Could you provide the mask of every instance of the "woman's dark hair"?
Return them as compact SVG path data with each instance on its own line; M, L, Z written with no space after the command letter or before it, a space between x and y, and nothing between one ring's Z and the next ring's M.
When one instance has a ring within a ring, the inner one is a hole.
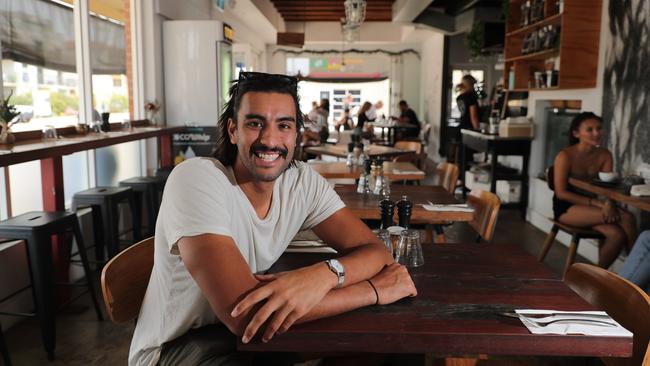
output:
M584 121L592 119L597 120L602 125L602 118L594 113L592 112L582 112L574 117L571 123L569 131L569 145L574 145L578 143L579 139L574 136L574 132L578 131L581 125Z
M329 99L324 98L320 100L322 101L321 102L320 107L325 111L328 113L330 112L330 106Z
M218 122L218 127L219 135L217 141L217 146L213 155L217 159L225 166L233 166L237 155L237 146L231 143L228 132L228 120L232 119L234 123L237 123L237 114L244 95L249 92L261 92L289 94L293 99L295 105L296 115L296 128L297 132L296 145L297 147L301 139L301 135L300 131L303 127L304 121L303 115L300 110L299 99L297 92L297 79L289 76L277 74L269 74L257 72L240 72L238 80L233 80L229 92L230 97L228 101L224 106ZM296 166L295 150L290 166Z
M468 82L471 86L474 86L477 82L476 78L469 74L467 74L463 76L461 80L464 81Z

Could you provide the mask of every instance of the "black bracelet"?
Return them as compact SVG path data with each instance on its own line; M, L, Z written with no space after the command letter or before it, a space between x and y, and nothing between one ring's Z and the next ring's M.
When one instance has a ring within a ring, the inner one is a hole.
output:
M366 280L370 285L375 293L376 297L376 301L374 305L380 304L379 303L379 297L378 292L374 285L370 280Z

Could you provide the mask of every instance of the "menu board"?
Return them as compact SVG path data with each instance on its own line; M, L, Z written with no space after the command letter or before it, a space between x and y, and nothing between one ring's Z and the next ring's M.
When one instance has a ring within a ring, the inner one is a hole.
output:
M212 156L217 144L218 131L217 127L211 127L186 127L183 131L172 135L172 151L174 158L174 167L183 161L198 156L207 157Z

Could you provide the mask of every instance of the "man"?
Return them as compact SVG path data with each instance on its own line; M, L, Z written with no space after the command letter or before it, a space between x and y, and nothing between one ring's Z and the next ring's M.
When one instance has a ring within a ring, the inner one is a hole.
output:
M399 108L401 112L400 117L390 117L397 120L400 124L409 124L414 126L417 128L404 128L396 127L397 137L418 137L420 132L421 126L416 114L409 106L405 100L401 100L399 103Z
M250 365L252 355L235 351L236 335L245 343L257 336L267 343L277 334L287 331L293 324L333 315L376 303L387 304L407 296L415 296L416 290L406 270L395 263L374 234L346 208L327 182L307 165L293 160L303 121L298 102L296 79L281 75L243 72L230 91L230 99L219 121L221 134L215 158L198 158L187 160L174 169L167 182L156 226L154 266L131 346L129 361L130 365L209 365L213 364ZM302 229L311 229L322 239L343 255L338 259L275 275L257 275L268 269L280 256L296 233Z
M638 237L630 253L626 259L622 268L618 274L634 283L647 293L650 294L650 230L644 230Z
M377 111L382 109L383 107L383 102L380 100L373 105L371 107L368 112L366 112L369 121L373 121L374 122L377 118Z

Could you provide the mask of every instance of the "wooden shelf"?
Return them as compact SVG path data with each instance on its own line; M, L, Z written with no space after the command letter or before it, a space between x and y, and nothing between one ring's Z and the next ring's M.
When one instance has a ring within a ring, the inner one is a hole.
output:
M553 86L555 87L537 88L518 88L508 90L511 92L519 92L538 91L549 91L556 90L560 89L559 86Z
M548 50L544 50L529 54L514 57L506 59L505 62L510 62L526 60L540 59L544 59L550 57L554 54L558 53L560 51L557 49L546 49Z
M509 37L524 33L530 32L531 31L542 26L552 24L558 21L561 21L562 15L563 14L559 13L554 15L547 17L541 20L527 26L521 27L517 29L510 32L506 33L506 37Z

